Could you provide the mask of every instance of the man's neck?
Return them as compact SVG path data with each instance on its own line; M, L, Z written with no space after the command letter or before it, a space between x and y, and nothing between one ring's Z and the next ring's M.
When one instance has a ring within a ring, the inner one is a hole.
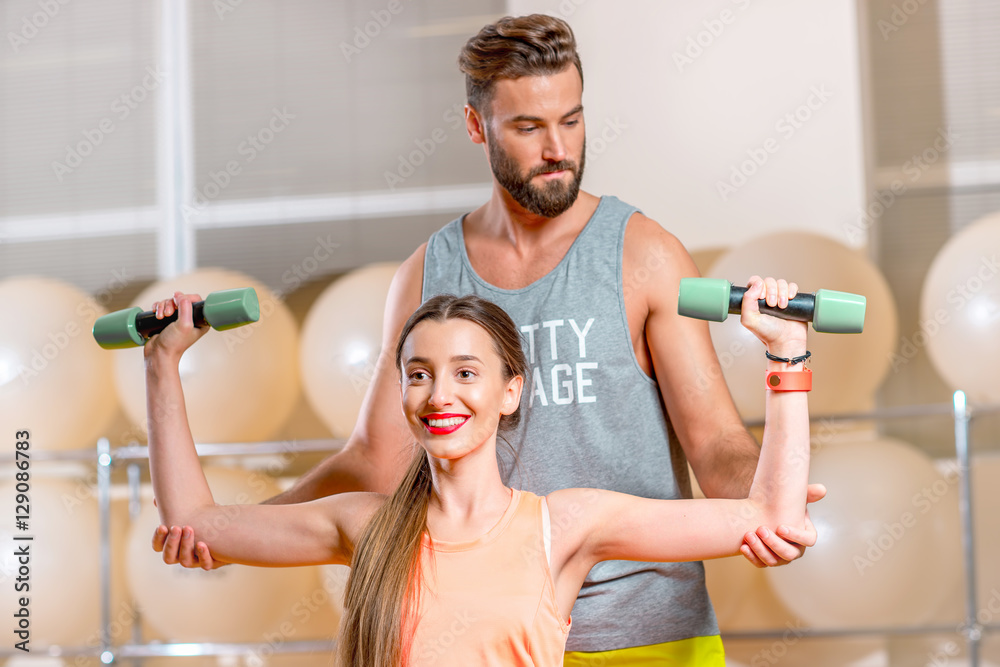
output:
M507 244L521 252L530 254L533 249L545 246L568 233L575 237L581 231L596 209L600 199L582 190L574 203L565 211L556 217L548 218L527 210L514 201L506 191L495 183L493 194L489 201L466 217L466 235L488 239L492 243Z

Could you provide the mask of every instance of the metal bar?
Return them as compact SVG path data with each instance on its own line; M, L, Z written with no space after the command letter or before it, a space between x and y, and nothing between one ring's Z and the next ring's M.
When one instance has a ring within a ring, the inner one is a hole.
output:
M117 647L117 658L145 658L171 656L225 656L229 655L242 656L260 652L262 643L228 643L194 642L192 643L155 644L128 644ZM262 644L272 653L333 652L336 646L336 640L305 640Z
M826 638L834 638L852 636L920 635L929 633L952 634L957 634L961 631L956 625L900 626L875 627L869 628L858 627L852 628L816 628L793 625L790 621L783 630L742 631L738 632L721 632L722 640L767 639L779 639L786 638L790 635L797 637Z
M102 662L111 662L104 657L110 655L111 642L110 631L110 621L111 541L111 527L110 506L111 466L110 443L107 438L100 438L97 444L97 491L99 510L100 544L100 566L99 579L101 587L100 600L100 614L101 618L100 643Z
M323 439L315 440L288 442L235 443L205 444L196 445L196 450L199 457L279 454L305 452L340 451L347 442L342 439ZM148 447L136 444L132 444L127 446L116 449L114 455L116 460L148 460Z
M128 513L130 525L135 523L141 511L141 468L140 464L134 462L127 464L128 496ZM142 630L142 618L140 609L133 597L132 602L132 608L135 614L131 629L131 640L134 645L143 643ZM142 665L141 660L133 660L133 665Z
M824 415L810 415L810 422L844 422L897 419L905 419L954 415L953 403L946 404L931 404L883 407L869 412L848 413ZM1000 413L1000 405L994 404L967 406L969 413L977 416L996 413ZM743 422L748 426L764 426L763 419Z
M971 472L969 438L969 427L971 416L967 408L966 396L964 392L959 390L954 393L953 400L955 431L955 444L959 473L959 506L962 525L962 535L966 590L966 619L962 630L967 642L970 667L980 667L980 642L982 634L982 627L978 622L976 570L974 540L973 508L971 494Z
M159 61L166 74L166 83L159 90L157 128L157 184L158 202L164 214L163 224L159 227L158 250L158 278L168 279L192 270L196 265L194 233L183 212L192 200L193 186L193 163L190 59L187 0L176 0L161 3Z

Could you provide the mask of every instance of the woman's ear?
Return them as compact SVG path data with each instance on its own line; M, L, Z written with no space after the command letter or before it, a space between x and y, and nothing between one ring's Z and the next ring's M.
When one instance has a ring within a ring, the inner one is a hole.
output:
M523 378L519 375L512 378L508 383L505 392L501 412L502 415L509 415L516 411L519 405L521 393L523 385Z

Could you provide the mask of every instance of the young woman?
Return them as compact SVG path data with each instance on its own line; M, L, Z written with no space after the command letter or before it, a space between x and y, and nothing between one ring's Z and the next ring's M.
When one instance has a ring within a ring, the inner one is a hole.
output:
M809 423L805 391L766 391L767 416L761 454L749 497L742 500L651 500L598 489L566 489L541 497L504 486L496 459L496 438L518 421L521 392L528 372L517 328L502 309L478 297L438 296L424 303L405 324L396 348L403 411L418 444L406 475L394 494L346 493L296 505L216 506L202 472L187 423L178 366L180 355L206 331L191 326L191 304L201 297L181 294L157 304L157 312L179 310L179 318L145 346L151 476L163 524L186 527L221 560L252 565L285 566L341 562L352 566L337 649L340 664L368 666L423 665L561 665L572 606L589 570L602 560L686 561L739 554L744 535L758 527L803 526L809 458ZM741 320L778 358L805 354L806 325L760 314L756 301L767 294L764 280L754 276L744 299ZM802 372L802 367L769 361L771 371ZM769 286L795 296L795 286L766 279ZM628 433L621 434L622 457L628 457Z

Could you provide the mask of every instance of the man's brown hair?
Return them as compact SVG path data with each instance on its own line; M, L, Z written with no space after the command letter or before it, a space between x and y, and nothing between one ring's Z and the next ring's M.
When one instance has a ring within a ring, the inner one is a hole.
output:
M502 79L515 79L526 76L541 76L557 74L574 64L583 82L582 66L576 48L575 38L569 25L561 19L541 13L517 17L506 17L486 26L463 47L458 60L461 71L465 74L468 103L482 115L488 118L496 82Z

